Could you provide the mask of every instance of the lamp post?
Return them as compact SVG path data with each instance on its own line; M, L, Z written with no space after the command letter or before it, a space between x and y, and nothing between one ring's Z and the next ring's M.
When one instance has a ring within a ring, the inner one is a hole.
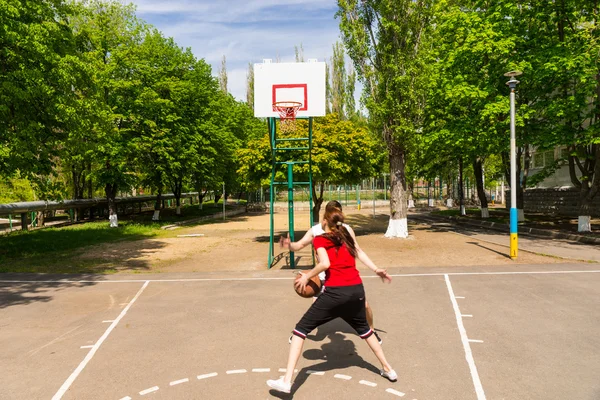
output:
M521 83L514 77L521 75L522 71L511 71L504 74L504 76L511 78L506 84L510 87L510 152L511 188L510 228L510 256L513 260L517 258L518 252L518 231L517 194L516 158L515 120L515 90L518 83Z

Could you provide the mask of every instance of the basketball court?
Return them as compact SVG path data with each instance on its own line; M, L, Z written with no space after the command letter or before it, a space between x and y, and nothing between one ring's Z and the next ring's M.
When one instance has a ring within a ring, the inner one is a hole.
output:
M211 253L198 254L204 264L199 272L70 276L1 275L0 280L0 399L268 399L272 398L339 399L481 400L486 399L600 399L600 354L600 314L600 270L595 264L550 262L542 264L509 264L502 253L465 237L459 247L445 248L452 239L433 230L426 233L440 242L429 251L444 254L447 267L406 267L408 254L417 266L426 255L411 250L412 242L384 240L382 233L360 240L368 254L377 253L377 262L392 274L394 281L388 286L361 269L368 298L387 359L400 376L394 384L380 377L376 357L345 323L336 320L317 329L307 339L290 395L277 394L268 388L265 380L279 377L286 364L291 330L311 303L293 293L294 271L266 267L273 265L275 232L294 229L293 187L300 185L312 187L311 158L311 117L325 115L325 63L280 64L266 63L255 65L255 116L268 119L272 155L271 194L275 184L287 185L290 195L288 223L276 227L272 211L261 232L234 232L231 225L226 227L229 248L219 247ZM290 129L295 118L309 118L307 137L277 137L278 129ZM217 251L235 258L255 270L222 271L223 257L210 258ZM255 256L241 245L248 236L253 236L251 248L262 250L269 263L257 270ZM466 259L473 252L491 254L499 265L477 264L479 258ZM294 165L309 164L307 182L294 180ZM275 180L277 167L286 172L287 182ZM393 230L408 229L405 218Z
M599 399L599 336L600 270L584 264L557 264L549 266L489 267L463 273L456 268L415 268L408 273L393 267L394 282L383 286L377 278L365 277L365 285L386 355L400 376L394 384L378 376L378 363L368 348L343 322L331 322L310 335L299 363L292 396L276 394L266 386L265 380L278 377L286 363L289 333L310 302L295 295L292 288L293 274L288 270L253 272L78 277L67 280L20 281L18 276L5 276L0 284L0 342L2 346L0 398L21 399L201 399L334 398L421 399Z

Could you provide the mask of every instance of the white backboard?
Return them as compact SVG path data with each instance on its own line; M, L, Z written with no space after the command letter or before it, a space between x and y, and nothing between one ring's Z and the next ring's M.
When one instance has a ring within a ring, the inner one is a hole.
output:
M268 62L254 65L254 116L259 117L280 117L273 109L273 102L292 101L303 103L296 117L324 116L326 110L325 79L326 75L324 62L278 63Z

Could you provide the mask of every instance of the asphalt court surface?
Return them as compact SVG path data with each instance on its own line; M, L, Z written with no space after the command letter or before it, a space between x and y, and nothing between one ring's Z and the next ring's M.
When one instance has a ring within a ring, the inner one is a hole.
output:
M311 302L293 294L291 270L254 273L169 274L81 277L82 282L53 281L27 282L6 282L23 276L2 275L0 285L0 399L263 399L292 397L271 392L264 381L279 377L286 364L290 331ZM293 399L398 399L600 399L600 312L600 272L595 265L561 264L549 266L520 266L516 268L413 268L389 269L395 276L391 285L385 285L375 278L365 278L366 295L375 313L375 325L384 341L384 353L399 374L399 382L391 383L378 376L378 362L366 345L342 321L335 321L314 331L306 342L293 387Z

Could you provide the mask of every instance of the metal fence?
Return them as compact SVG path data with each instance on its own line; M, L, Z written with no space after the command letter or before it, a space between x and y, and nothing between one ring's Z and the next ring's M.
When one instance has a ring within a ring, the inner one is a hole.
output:
M44 219L39 217L39 213L62 211L67 214L71 223L79 216L83 210L87 210L89 219L91 219L96 215L103 217L108 214L108 202L106 198L95 198L93 199L65 200L61 201L35 201L0 204L0 216L7 216L9 221L9 230L13 231L13 218L18 216L20 220L20 226L22 230L27 230L29 226L36 227L44 224ZM154 206L158 196L152 195L145 196L123 197L116 197L115 202L118 210L123 214L130 213L141 212L146 209ZM161 194L162 207L170 207L172 201L176 199L174 194ZM187 198L192 203L199 198L197 192L190 193L182 193L181 198L183 204Z

